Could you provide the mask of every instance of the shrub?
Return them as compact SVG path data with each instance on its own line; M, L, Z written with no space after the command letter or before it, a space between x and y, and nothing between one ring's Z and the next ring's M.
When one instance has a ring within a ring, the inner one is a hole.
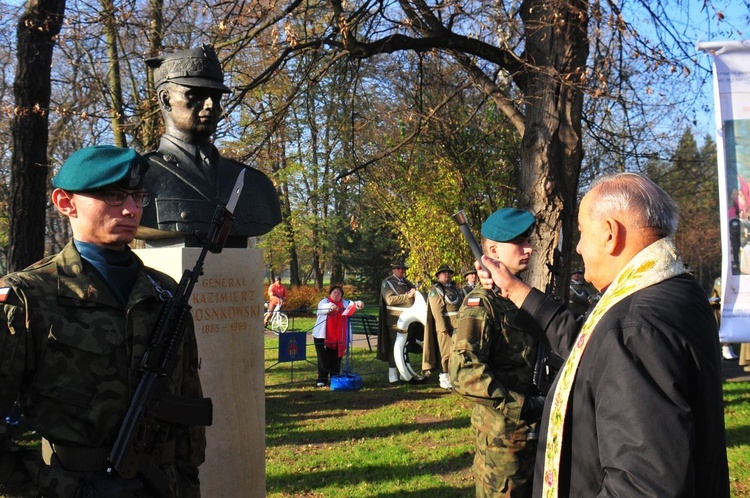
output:
M328 295L331 285L326 285L323 290L319 290L313 286L287 287L288 295L284 308L289 311L296 310L303 312L310 311L313 315L318 302ZM363 296L358 288L353 285L342 285L344 292L344 299L367 301L366 296ZM268 285L264 285L264 295L267 299Z
M327 294L327 290L319 290L312 286L288 287L287 285L288 297L284 305L284 310L296 310L305 311L312 310L316 307L318 302ZM268 297L268 285L264 285L264 296Z

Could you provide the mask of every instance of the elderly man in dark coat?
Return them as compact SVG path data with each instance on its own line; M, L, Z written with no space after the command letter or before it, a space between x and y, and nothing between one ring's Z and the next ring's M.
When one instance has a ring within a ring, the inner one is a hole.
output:
M585 278L604 294L580 328L573 313L565 306L519 280L501 264L483 256L482 260L492 274L491 280L485 271L478 272L484 288L491 288L493 281L504 295L520 308L517 323L539 337L546 337L554 351L567 358L550 391L544 410L534 481L534 496L706 497L721 498L730 496L723 410L720 350L715 320L703 290L687 272L672 239L678 220L676 204L662 189L640 174L620 173L599 178L581 202L579 213L580 241L577 248L585 263Z

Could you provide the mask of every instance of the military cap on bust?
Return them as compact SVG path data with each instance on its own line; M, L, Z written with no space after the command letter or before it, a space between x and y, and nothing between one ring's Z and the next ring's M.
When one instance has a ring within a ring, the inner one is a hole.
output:
M498 242L509 242L520 237L526 237L530 235L534 227L536 220L535 216L530 212L513 208L504 208L495 212L487 218L482 225L481 230L482 236L490 240Z
M440 273L445 272L449 272L451 275L455 272L447 265L441 265L438 269L435 274L436 278Z
M402 262L396 262L391 265L391 269L401 268L404 269L408 269L408 266Z
M231 91L223 82L223 71L215 51L211 45L204 45L199 48L183 50L152 58L146 60L146 64L154 70L154 83L157 88L164 83L171 82L190 87L211 88L227 93Z
M127 189L138 189L142 187L144 177L149 167L149 163L134 150L127 148L121 148L109 145L101 145L81 149L70 155L52 180L53 187L73 192L78 192L95 190L110 186L115 186Z

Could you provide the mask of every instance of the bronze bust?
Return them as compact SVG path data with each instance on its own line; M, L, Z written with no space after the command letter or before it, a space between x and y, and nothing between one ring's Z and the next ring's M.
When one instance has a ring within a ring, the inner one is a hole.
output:
M244 189L234 212L235 217L227 243L227 247L247 247L247 237L265 234L281 221L279 198L274 185L265 174L254 168L221 156L211 139L222 113L221 97L231 90L223 84L223 73L217 56L212 47L205 45L200 48L184 50L147 60L147 64L154 70L154 81L165 127L158 149L144 155L151 165L144 184L155 200L144 211L138 238L146 240L150 245L164 245L183 239L186 245L192 245L193 234L206 235L217 205L226 203L238 175L244 170Z

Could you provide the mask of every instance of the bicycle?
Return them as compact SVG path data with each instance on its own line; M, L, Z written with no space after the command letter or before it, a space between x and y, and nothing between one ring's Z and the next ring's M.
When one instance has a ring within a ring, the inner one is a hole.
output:
M265 327L269 329L278 335L287 331L288 330L289 320L287 315L280 310L282 305L280 302L274 309L271 313L272 315L271 319L268 322ZM264 315L264 319L269 314L268 310ZM265 304L266 310L268 307L268 301Z

